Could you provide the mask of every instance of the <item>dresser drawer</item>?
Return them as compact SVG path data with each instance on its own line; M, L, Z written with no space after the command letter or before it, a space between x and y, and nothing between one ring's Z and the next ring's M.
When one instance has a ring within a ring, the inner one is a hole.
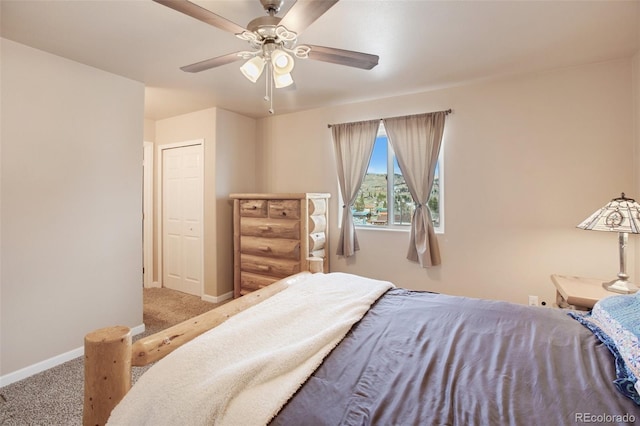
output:
M270 200L268 210L269 208L269 218L276 218L299 219L300 217L300 200Z
M240 284L241 288L240 293L243 295L269 285L278 280L278 278L273 278L251 273L245 272L240 272Z
M240 235L275 238L298 239L300 238L300 221L296 220L274 220L254 218L243 218L240 224Z
M268 209L268 200L240 200L239 206L240 216L247 217L262 217L266 218Z
M296 260L300 260L300 241L292 239L268 238L245 236L241 236L240 243L242 253L247 254Z
M283 278L292 275L301 271L300 262L286 259L279 259L243 254L241 254L240 265L240 270L243 272L251 272L272 277Z

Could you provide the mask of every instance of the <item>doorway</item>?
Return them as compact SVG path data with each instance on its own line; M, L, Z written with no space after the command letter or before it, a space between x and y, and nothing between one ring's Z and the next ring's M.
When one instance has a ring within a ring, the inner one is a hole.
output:
M160 181L159 202L160 222L162 230L158 233L160 250L162 286L201 297L203 290L203 146L203 139L175 144L159 146Z

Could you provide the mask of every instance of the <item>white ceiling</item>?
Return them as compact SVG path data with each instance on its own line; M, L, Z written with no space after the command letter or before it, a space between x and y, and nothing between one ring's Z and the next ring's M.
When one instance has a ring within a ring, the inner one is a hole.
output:
M429 90L497 76L538 71L631 56L640 48L640 1L507 1L341 0L300 35L299 42L365 52L380 55L379 65L370 71L310 60L297 60L293 75L295 87L276 90L275 114ZM30 0L0 0L1 32L2 37L142 82L146 85L145 118L159 119L216 106L253 117L266 117L268 108L264 101L264 76L254 85L239 73L240 61L195 74L182 72L178 67L247 48L247 44L226 32L149 0L34 1ZM265 13L258 0L195 0L198 4L242 26ZM292 3L286 0L281 16Z

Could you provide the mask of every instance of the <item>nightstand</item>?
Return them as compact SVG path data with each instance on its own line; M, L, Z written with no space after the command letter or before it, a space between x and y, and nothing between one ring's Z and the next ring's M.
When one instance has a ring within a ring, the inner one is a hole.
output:
M563 308L581 310L588 310L592 309L595 303L602 298L617 294L603 289L602 284L605 280L572 276L567 276L552 274L551 279L557 291L556 296L556 302L559 308Z

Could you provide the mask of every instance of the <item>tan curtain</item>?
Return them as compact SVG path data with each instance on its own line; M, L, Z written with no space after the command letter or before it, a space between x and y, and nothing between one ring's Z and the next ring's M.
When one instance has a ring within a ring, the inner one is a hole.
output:
M410 244L407 259L419 262L422 267L438 266L441 262L439 247L433 225L430 211L427 205L434 181L434 176L443 135L446 112L438 112L402 117L383 119L384 125L390 142L394 150L400 168L416 207L412 218L411 227Z
M363 122L339 124L331 126L340 189L344 200L341 230L338 243L337 254L347 257L352 256L359 248L351 211L351 206L355 201L368 167L379 125L379 120L372 120Z

